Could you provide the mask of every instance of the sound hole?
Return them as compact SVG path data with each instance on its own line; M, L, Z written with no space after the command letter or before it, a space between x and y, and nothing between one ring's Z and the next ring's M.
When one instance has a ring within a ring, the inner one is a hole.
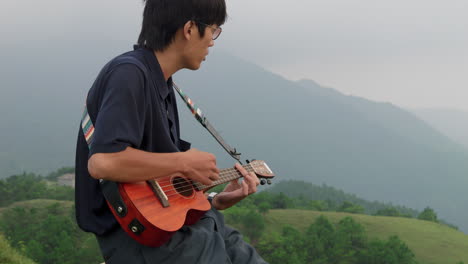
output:
M175 190L180 194L186 197L188 197L192 196L193 192L192 186L190 181L186 180L185 178L179 177L175 177L172 179L172 183L173 185Z

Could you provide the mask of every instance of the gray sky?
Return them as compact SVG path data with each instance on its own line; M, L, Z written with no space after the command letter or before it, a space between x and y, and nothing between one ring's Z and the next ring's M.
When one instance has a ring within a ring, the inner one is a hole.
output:
M300 0L229 0L228 5L229 20L223 28L223 33L213 49L225 49L234 54L293 80L304 78L312 79L323 85L335 88L345 93L380 101L388 101L404 107L442 107L468 110L468 15L468 1L462 0ZM74 55L78 59L92 48L104 52L103 58L109 58L128 49L138 35L141 20L142 0L1 0L0 5L0 64L6 60L18 61L18 57L25 56L33 60L42 59L52 46L68 47L72 63ZM0 68L5 75L9 71L4 63ZM30 50L26 55L20 51L25 49Z

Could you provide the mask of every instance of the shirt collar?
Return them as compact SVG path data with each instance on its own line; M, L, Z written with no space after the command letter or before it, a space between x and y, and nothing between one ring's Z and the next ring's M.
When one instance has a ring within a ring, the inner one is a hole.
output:
M170 93L172 85L172 77L169 78L167 82L166 81L160 65L154 53L151 49L135 45L133 50L141 49L145 60L147 65L149 66L150 72L154 81L160 96L162 100L165 100ZM170 84L170 86L167 85Z

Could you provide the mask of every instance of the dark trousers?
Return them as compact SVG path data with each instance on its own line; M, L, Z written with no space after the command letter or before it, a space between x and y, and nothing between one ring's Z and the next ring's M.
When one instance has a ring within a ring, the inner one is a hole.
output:
M212 209L206 213L204 217L194 225L190 226L185 226L173 235L167 243L160 247L147 247L138 243L129 236L120 228L104 236L97 236L101 251L107 264L179 264L177 263L189 264L268 264L258 254L252 246L243 241L242 237L238 231L225 225L223 215L216 210Z

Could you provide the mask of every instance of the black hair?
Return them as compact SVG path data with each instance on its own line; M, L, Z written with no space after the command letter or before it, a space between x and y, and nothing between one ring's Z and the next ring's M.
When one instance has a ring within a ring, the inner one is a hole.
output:
M147 47L157 51L163 51L174 40L177 30L185 25L186 22L191 20L195 22L199 30L201 38L204 36L206 25L211 25L215 24L219 26L225 23L227 17L225 0L142 0L146 3L143 13L143 19L141 32L138 39L138 45Z

